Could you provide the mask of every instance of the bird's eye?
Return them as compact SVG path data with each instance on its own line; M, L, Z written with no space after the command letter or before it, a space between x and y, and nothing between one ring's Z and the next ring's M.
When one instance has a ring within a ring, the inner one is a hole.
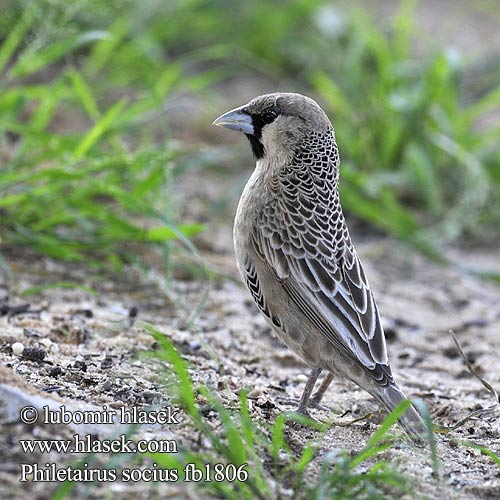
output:
M263 121L267 124L271 123L277 116L279 114L273 109L268 109L264 111L263 111L261 115Z

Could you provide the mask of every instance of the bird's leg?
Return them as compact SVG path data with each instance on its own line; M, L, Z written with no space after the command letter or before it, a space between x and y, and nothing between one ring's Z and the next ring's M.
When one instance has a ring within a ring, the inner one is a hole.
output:
M309 406L315 408L321 408L320 402L329 386L333 380L334 376L331 372L328 372L321 384L317 392L311 397Z
M316 382L322 370L321 368L313 368L311 371L307 381L306 382L299 404L297 410L300 413L306 416L310 416L307 408L309 403L310 398Z

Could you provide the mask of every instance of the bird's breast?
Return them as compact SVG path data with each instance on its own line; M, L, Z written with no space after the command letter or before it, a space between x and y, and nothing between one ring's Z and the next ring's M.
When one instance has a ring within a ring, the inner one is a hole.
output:
M255 226L258 222L258 218L265 206L273 202L274 195L271 189L271 184L272 174L276 167L271 160L258 160L256 166L243 191L239 201L234 222L233 233L233 239L237 263L240 271L252 245L251 239Z

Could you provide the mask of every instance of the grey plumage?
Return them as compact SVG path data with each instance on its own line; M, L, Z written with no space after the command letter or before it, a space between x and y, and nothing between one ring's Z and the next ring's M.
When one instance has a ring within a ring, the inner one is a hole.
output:
M299 94L277 93L257 97L245 105L220 116L214 124L241 131L247 136L257 159L256 167L242 194L235 219L234 240L237 261L240 272L257 305L279 337L312 367L312 371L301 400L300 410L306 412L314 384L322 369L345 376L373 395L379 401L391 411L405 396L395 382L388 361L384 334L376 304L358 256L351 241L339 200L339 156L333 128L327 116L313 100ZM425 431L423 423L415 408L411 407L399 422L415 440L420 440ZM315 398L318 403L329 382L329 378Z

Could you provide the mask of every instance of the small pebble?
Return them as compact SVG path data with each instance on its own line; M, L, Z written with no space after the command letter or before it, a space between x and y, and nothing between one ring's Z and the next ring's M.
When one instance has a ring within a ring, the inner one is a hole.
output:
M73 365L74 368L79 370L83 372L86 372L87 370L87 364L82 360L76 360Z
M42 349L35 347L29 347L24 349L22 354L24 358L33 361L43 361L46 355L46 351Z
M112 387L112 383L110 379L106 379L102 384L101 387L101 391L109 391Z
M50 349L53 343L49 338L43 338L40 340L40 344L42 344L45 348Z
M60 366L55 366L49 369L48 375L52 377L56 377L63 374L63 371Z
M18 356L22 355L22 354L24 350L25 349L23 344L20 342L15 342L11 347L13 353Z

